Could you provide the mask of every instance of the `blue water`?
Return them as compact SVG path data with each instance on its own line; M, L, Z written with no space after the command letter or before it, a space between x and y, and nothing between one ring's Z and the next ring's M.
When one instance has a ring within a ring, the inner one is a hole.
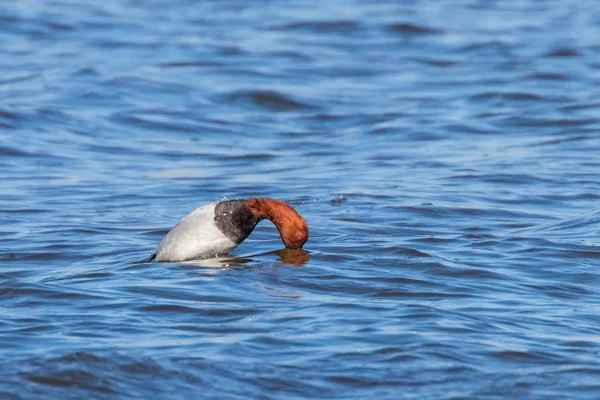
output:
M600 77L600 8L595 1L477 0L389 2L334 1L254 2L7 0L0 5L0 399L302 399L306 398L357 399L600 399ZM192 264L133 264L149 256L166 232L187 212L209 202L253 196L272 197L287 201L306 217L312 234L303 251L285 251L275 228L266 221L229 257Z

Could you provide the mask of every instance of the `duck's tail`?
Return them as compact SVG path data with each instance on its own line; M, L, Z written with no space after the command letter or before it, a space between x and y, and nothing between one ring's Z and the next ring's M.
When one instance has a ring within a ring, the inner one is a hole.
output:
M152 254L149 258L134 262L133 264L138 264L149 263L155 260L156 256L156 254Z

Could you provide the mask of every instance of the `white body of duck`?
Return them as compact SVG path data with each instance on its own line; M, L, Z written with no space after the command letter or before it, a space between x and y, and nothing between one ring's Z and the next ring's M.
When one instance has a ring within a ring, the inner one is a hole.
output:
M238 245L229 238L218 229L214 221L216 203L212 203L201 207L193 211L181 219L168 233L163 239L155 250L155 261L178 261L216 257L220 255L225 254L234 249Z

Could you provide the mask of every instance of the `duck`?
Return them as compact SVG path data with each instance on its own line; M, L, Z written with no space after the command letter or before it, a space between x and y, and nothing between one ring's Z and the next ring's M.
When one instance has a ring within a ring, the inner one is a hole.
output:
M214 258L227 254L245 240L252 232L257 224L264 219L270 220L277 228L284 244L287 249L301 249L309 237L309 230L305 219L292 207L283 201L270 198L250 198L246 199L229 200L212 203L199 207L182 218L165 236L146 262L174 262Z

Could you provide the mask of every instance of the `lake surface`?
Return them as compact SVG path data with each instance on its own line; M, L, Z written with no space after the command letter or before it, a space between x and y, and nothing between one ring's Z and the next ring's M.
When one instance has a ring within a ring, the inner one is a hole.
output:
M359 1L221 2L105 0L101 2L10 0L0 4L0 387L1 399L399 399L599 399L600 390L600 8L595 1L425 1L368 3ZM195 263L175 264L141 263L180 218L203 203L256 196L286 200L308 219L311 235L303 251L285 251L274 226L266 221L229 257Z

